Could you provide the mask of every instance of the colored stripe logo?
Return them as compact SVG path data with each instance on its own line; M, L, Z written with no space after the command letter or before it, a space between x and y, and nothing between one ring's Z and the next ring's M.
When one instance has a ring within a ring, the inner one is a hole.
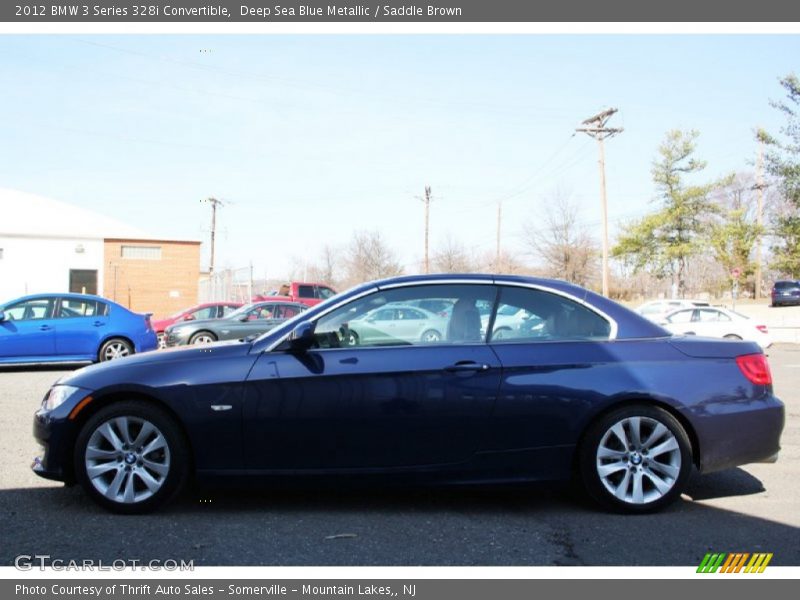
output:
M701 573L763 573L773 556L773 553L707 553L701 562L696 572Z

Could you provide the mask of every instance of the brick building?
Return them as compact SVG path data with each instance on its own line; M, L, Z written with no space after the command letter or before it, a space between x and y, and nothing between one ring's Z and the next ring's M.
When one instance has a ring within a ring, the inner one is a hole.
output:
M200 270L200 240L158 239L124 223L75 206L47 198L14 190L0 189L0 213L10 218L0 220L0 303L26 294L56 292L96 293L139 312L150 312L158 316L170 314L197 302Z

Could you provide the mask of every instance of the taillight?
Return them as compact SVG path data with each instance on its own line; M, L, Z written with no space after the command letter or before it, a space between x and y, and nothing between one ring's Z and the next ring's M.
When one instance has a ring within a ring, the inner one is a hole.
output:
M772 385L772 379L770 370L765 354L753 354L738 356L735 360L741 371L750 382L757 385Z
M152 331L153 329L151 321L150 315L145 315L145 323L146 331Z
M766 325L756 325L756 328L763 333L766 334L768 333L768 329Z

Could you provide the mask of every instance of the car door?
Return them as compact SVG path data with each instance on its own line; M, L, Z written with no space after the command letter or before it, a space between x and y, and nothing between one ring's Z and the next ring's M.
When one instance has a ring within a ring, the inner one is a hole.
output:
M480 317L474 307L476 300L494 301L495 288L490 285L458 285L411 286L376 292L339 307L316 321L316 347L300 353L281 348L260 355L245 384L244 441L248 467L255 470L381 468L448 464L468 460L481 445L500 382L500 361L480 336ZM446 338L437 344L426 344L414 339L398 339L390 346L383 337L376 343L360 340L358 345L349 346L349 323L384 303L433 297L462 303L463 310L453 311Z
M604 381L616 372L616 365L609 342L611 323L576 301L555 292L509 285L500 287L497 309L498 313L516 313L522 308L532 315L529 319L538 326L518 329L513 336L500 335L503 330L492 327L489 345L498 356L502 365L502 383L487 442L486 450L497 452L516 452L523 468L542 474L568 469L576 439L585 422L581 422L581 415L604 401Z
M108 310L106 304L95 300L65 297L60 297L55 308L57 319L56 352L59 356L66 356L90 358L96 357L101 341L108 331Z
M4 308L4 319L0 324L0 358L16 358L53 357L56 352L56 321L53 317L54 308L56 301L56 297L34 297L10 304Z

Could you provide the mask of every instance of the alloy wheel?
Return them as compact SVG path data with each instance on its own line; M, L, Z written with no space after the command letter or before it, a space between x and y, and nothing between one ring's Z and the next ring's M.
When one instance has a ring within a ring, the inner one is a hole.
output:
M130 349L127 344L121 341L115 341L107 344L104 350L104 361L112 360L124 357L130 355Z
M596 453L596 471L601 482L608 492L620 501L629 504L641 505L657 501L670 492L676 484L681 473L682 458L679 442L671 430L658 420L642 416L630 416L615 422L601 437Z
M151 422L142 418L130 416L120 416L103 422L95 429L87 443L84 458L86 475L91 484L102 496L115 503L131 504L147 500L160 490L169 475L171 461L169 445L163 433Z

